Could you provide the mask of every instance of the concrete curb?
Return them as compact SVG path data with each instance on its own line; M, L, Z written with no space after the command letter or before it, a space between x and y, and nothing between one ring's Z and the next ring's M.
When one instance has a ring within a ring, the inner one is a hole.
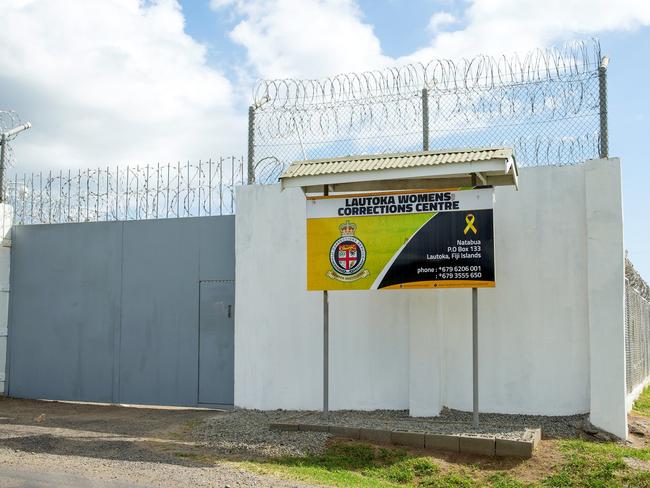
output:
M411 447L424 448L425 446L425 433L410 432L396 431L391 432L391 442L396 445L411 446Z
M392 442L391 437L391 431L385 430L376 429L360 428L360 439L369 441L374 442L390 444Z
M328 432L333 435L346 438L432 450L437 450L486 456L525 458L532 457L534 450L541 438L541 429L526 429L526 440L503 439L493 436L485 437L439 434L422 432L393 431L378 429L371 429L337 425L289 423L273 423L269 426L273 430L296 431Z
M435 450L439 450L453 452L460 452L459 441L459 436L450 435L434 434L425 434L425 448Z
M330 426L329 432L334 435L339 437L343 437L353 439L360 439L360 433L361 429L357 428L342 426Z
M496 437L481 437L459 436L459 449L461 453L477 454L487 456L495 456L496 452L495 445ZM512 441L517 443L520 441Z

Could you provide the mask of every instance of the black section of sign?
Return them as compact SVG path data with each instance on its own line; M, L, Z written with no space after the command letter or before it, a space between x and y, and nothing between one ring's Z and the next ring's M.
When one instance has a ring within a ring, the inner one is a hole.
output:
M402 284L429 281L456 281L461 280L494 282L493 210L489 209L457 212L441 212L430 219L411 239L392 264L380 283L379 288Z

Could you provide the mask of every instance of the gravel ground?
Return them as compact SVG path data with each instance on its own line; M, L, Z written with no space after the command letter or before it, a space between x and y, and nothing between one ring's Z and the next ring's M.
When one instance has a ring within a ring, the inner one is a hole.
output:
M116 488L131 487L160 487L173 488L202 487L304 487L309 485L254 473L232 466L213 454L203 443L191 441L187 434L189 427L226 414L209 411L133 408L9 399L0 397L0 487L104 487Z
M154 462L107 460L91 458L83 456L62 456L58 454L37 454L0 448L0 486L41 487L100 487L104 488L143 487L185 488L190 487L205 488L266 487L284 488L313 486L268 476L264 476L228 466L183 466ZM24 474L20 483L10 484L4 483L17 480L16 471Z
M295 412L290 421L305 423L336 425L352 425L350 426L393 430L412 431L477 436L495 436L517 439L521 438L527 428L541 428L544 438L574 438L580 436L588 415L579 415L556 417L526 415L480 414L480 425L477 430L472 426L472 413L448 409L444 409L438 417L410 417L407 411L392 411L380 410L371 412L353 411L340 411L332 412L326 416L319 412Z
M207 419L201 424L193 429L191 435L196 441L206 443L214 453L256 458L287 456L299 456L318 453L323 451L330 434L315 432L289 432L270 430L270 424L276 422L283 422L290 418L294 418L299 412L243 410L238 409L228 413L215 416Z
M193 429L192 436L196 441L204 442L217 453L251 457L297 456L322 452L329 434L317 432L290 432L270 430L269 425L276 422L324 424L408 431L420 431L478 436L496 436L509 439L527 439L526 429L541 427L544 438L573 438L582 436L587 415L559 417L489 414L481 414L481 428L475 429L471 426L472 413L445 409L439 417L421 418L410 418L407 411L332 411L326 416L319 412L235 410L227 414L209 418Z
M519 435L528 427L542 427L544 437L557 438L581 437L588 428L585 415L558 417L482 414L480 431L471 429L471 413L446 410L437 418L410 418L407 411L335 411L324 417L318 412L236 410L231 412L142 409L4 399L0 399L0 481L13 479L33 473L46 481L50 472L80 478L79 486L92 486L95 481L117 487L119 483L130 485L163 487L212 486L220 487L265 486L288 487L305 485L245 471L223 462L222 460L302 455L322 452L330 434L315 432L286 432L270 430L269 425L275 422L328 423L385 429L510 436ZM24 486L41 486L27 481ZM84 484L85 478L94 482ZM53 482L46 486L58 486Z

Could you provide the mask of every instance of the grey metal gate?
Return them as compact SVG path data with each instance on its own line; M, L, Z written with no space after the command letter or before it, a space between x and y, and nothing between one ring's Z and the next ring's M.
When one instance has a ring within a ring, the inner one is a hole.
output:
M200 404L232 405L234 400L234 385L232 379L234 375L234 306L235 292L234 281L201 281L200 286L199 329L199 393L198 398Z
M160 220L19 226L14 228L12 243L9 331L9 373L8 394L17 397L104 402L193 406L201 404L232 405L233 380L234 240L234 216ZM218 307L209 305L216 300L232 308L228 319ZM229 283L216 288L212 283Z

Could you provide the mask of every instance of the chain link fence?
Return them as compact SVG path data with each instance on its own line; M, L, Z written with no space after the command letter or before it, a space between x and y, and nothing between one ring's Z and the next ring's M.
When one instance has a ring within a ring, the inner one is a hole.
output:
M587 159L607 156L606 61L602 58L598 41L587 43L572 43L561 48L534 51L523 57L478 57L462 61L436 60L426 64L414 64L381 71L340 75L321 80L267 80L259 82L255 88L253 105L249 109L248 170L250 183L273 183L290 162L302 159L315 159L374 153L391 153L471 147L513 146L520 166L577 164Z
M7 179L4 190L4 201L14 208L14 224L37 224L188 217L233 214L235 210L235 187L246 182L244 157L231 156L203 161L160 165L131 166L70 171L42 172L19 175L15 172Z
M630 261L626 257L625 268L625 336L626 380L627 392L630 393L650 376L650 287L635 269Z

